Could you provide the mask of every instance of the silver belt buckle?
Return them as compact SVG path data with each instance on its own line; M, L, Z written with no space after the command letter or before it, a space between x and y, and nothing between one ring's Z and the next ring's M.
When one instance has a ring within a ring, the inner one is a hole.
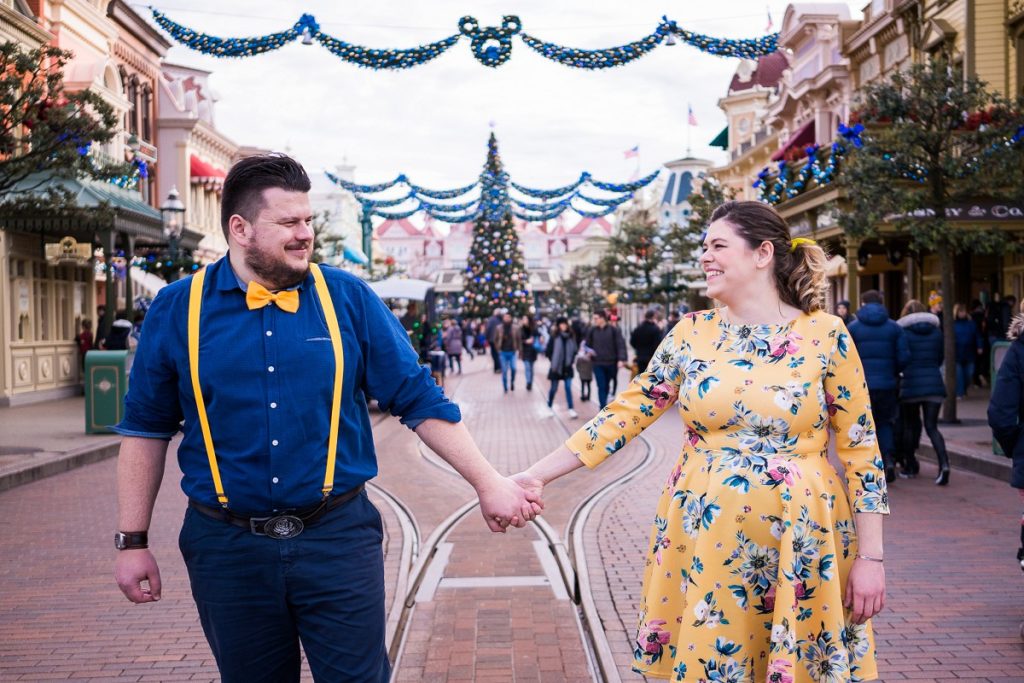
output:
M304 525L301 519L293 515L289 515L285 514L272 517L265 522L264 527L264 534L269 537L280 540L289 539L293 538L301 534L304 529ZM253 525L253 533L257 533L255 530L255 525Z

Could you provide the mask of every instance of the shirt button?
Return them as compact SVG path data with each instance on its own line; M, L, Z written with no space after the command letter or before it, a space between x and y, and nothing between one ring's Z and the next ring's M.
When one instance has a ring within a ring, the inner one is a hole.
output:
M276 440L272 440L272 444L273 446L277 446L279 445L279 441L275 439Z
M267 330L265 335L269 337L273 335L273 333L271 330Z
M268 368L268 372L273 373L275 370L274 366L269 366Z
M273 477L272 479L272 483L276 484L280 482L279 481L278 477Z
M272 409L276 409L277 407L277 403L275 402L271 402L270 404L270 408Z

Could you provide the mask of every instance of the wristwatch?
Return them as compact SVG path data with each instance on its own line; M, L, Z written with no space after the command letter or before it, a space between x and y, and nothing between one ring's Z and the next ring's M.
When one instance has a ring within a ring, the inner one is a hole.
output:
M117 550L140 549L144 549L148 548L148 531L130 532L117 531L114 536L115 547Z

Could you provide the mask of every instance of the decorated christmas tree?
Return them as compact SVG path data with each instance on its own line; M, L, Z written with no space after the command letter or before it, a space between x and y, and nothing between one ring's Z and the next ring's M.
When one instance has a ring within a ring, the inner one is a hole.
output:
M504 172L498 151L496 138L492 132L488 144L488 156L479 184L481 191L479 214L475 221L474 236L466 267L464 313L468 317L489 317L496 308L508 309L515 317L528 313L530 302L528 278L514 225L509 197L509 175Z

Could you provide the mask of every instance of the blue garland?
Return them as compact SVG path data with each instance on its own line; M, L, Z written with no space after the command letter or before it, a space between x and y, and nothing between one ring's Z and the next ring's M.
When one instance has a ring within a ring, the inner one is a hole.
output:
M657 170L649 175L632 182L619 184L597 181L587 178L590 184L599 189L610 192L633 192L647 185L655 179L659 174L661 170Z
M223 38L201 33L170 20L166 15L153 8L154 20L176 41L196 51L219 57L250 57L276 50L301 37L305 43L315 41L344 61L372 69L407 69L432 61L451 48L464 37L470 39L472 55L479 63L492 68L505 63L512 57L512 37L518 36L529 47L545 58L570 67L593 70L611 68L629 63L647 54L671 37L677 37L684 42L707 53L721 56L753 59L777 51L778 33L750 39L723 39L696 33L679 28L675 22L664 17L651 34L624 45L609 48L592 50L573 48L547 42L522 32L522 21L515 15L505 15L500 26L482 26L473 16L464 16L458 21L459 32L441 40L407 49L380 49L358 46L322 32L314 16L305 13L290 29L269 35L244 38Z
M397 185L406 183L406 179L404 175L400 175L390 182L381 183L374 185L360 185L343 179L330 172L325 172L327 176L331 181L349 191L355 193L375 193L387 190Z
M510 183L512 188L527 196L540 199L551 199L571 193L578 189L580 185L589 180L589 173L584 172L576 182L560 188L548 190L535 189L520 185L514 182Z
M475 182L462 188L457 188L450 190L432 190L407 182L409 186L417 195L429 198L442 200L455 198L467 193L477 187L479 183Z

